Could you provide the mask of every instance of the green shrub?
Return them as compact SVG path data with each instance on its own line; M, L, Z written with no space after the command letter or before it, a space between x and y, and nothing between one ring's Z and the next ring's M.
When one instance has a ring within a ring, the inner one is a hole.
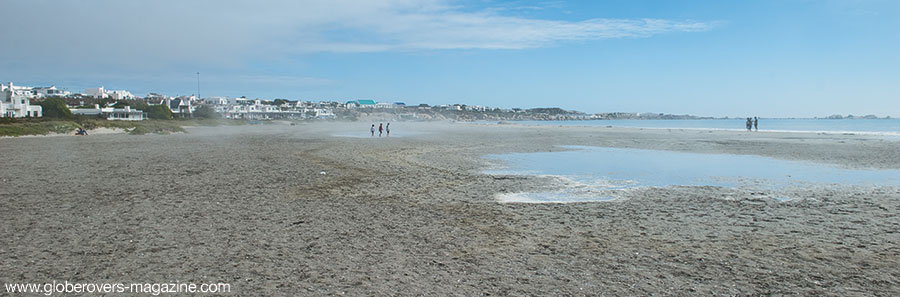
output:
M39 103L42 108L43 117L48 118L59 118L63 119L72 118L72 113L67 107L64 100L62 98L52 97L44 100Z
M163 105L148 105L145 110L148 114L148 118L152 119L165 120L172 119L172 112L167 106Z

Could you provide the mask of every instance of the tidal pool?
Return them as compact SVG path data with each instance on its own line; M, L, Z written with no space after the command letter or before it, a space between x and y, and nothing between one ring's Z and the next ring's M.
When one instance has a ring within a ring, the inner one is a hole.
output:
M501 194L500 200L507 202L567 202L600 201L613 199L624 191L649 187L686 186L713 186L771 191L777 191L789 188L840 184L847 185L900 186L900 170L881 170L849 169L831 165L798 161L789 161L757 156L722 154L704 154L649 150L577 146L566 146L571 151L502 154L484 156L490 160L502 161L503 167L484 171L492 175L541 175L558 177L564 186L557 192Z

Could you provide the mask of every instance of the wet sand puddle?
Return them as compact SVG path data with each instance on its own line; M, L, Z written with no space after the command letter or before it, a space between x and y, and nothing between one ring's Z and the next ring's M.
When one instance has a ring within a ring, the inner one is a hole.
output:
M503 154L484 156L490 160L500 161L504 164L502 168L487 170L485 174L498 175L528 175L551 176L557 178L562 185L560 190L549 192L534 192L503 194L497 198L503 202L549 203L603 201L619 198L626 192L653 187L686 186L709 186L766 191L777 193L790 188L835 185L884 186L900 186L900 170L848 169L830 165L807 162L781 160L756 156L721 154L706 154L648 150L577 146L566 146L571 151ZM785 201L792 198L775 195L774 200Z

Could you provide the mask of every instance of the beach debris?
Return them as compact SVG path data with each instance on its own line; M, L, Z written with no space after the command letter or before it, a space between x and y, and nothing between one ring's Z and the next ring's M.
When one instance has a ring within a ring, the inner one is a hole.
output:
M326 171L322 171L318 174L323 175L327 175L327 172Z

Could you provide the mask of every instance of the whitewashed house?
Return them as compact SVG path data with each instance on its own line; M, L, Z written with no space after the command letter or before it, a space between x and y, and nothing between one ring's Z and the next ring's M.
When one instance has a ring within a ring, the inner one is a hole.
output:
M225 97L210 97L208 98L204 98L203 101L206 104L216 105L216 106L229 104L229 99Z
M375 108L376 104L374 100L364 99L359 99L361 100L356 100L358 107L363 108Z
M86 88L84 94L91 97L103 99L106 98L111 98L115 100L130 100L136 98L133 94L126 90L106 90L103 86L96 88Z
M278 106L265 104L261 106L261 110L264 112L270 113L272 112L276 112L280 111L279 107Z
M84 94L88 96L102 99L108 97L108 94L105 92L104 87L100 86L102 87L96 88L86 88Z
M386 102L379 102L375 104L375 108L386 109L392 109L396 107L397 106L392 103Z
M54 85L49 87L37 87L33 88L32 93L36 96L41 98L48 97L64 97L70 95L71 93L67 91L57 89Z
M315 109L315 117L319 119L331 119L336 118L336 115L329 109Z
M138 121L145 119L144 111L133 109L129 106L125 106L124 108L120 108L106 107L102 108L98 105L95 105L94 108L81 108L71 109L72 114L86 116L97 116L102 117L108 120Z
M159 104L165 104L166 100L170 100L172 98L171 97L155 93L149 93L142 99L148 104L156 105Z
M6 86L0 85L0 117L20 118L29 117L42 117L42 107L39 105L31 105L30 98L31 94L29 88L14 87L11 81Z
M196 110L197 106L192 103L197 99L193 96L180 96L173 99L166 99L165 102L166 105L171 111L174 115L179 116L186 117L192 114Z
M136 98L133 94L126 90L108 90L110 91L106 91L107 96L115 100L130 100Z

